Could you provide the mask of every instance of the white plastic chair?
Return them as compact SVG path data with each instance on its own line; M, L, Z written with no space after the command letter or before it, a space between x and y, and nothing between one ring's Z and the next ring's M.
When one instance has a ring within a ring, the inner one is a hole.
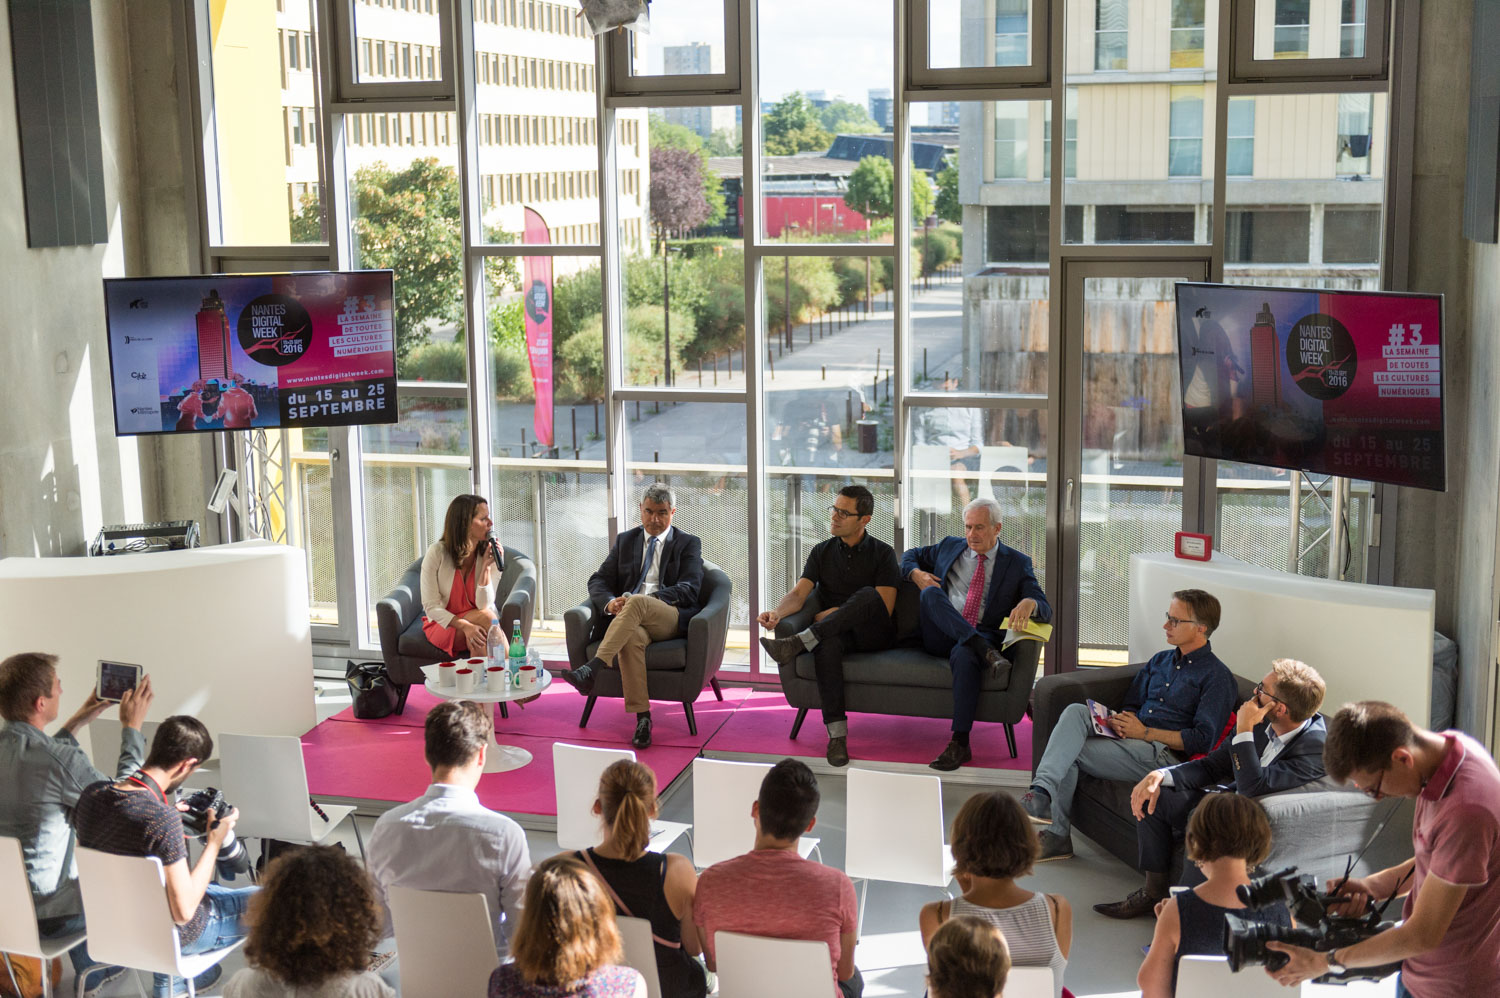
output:
M316 845L328 839L345 818L350 818L362 859L364 848L357 823L352 819L355 807L330 805L323 808L327 821L312 810L300 738L290 736L269 736L226 733L220 736L220 757L222 789L227 801L241 812L235 830L240 837L283 840L290 843Z
M173 922L165 888L165 873L159 858L122 856L80 847L75 852L91 958L98 963L118 965L152 973L171 975L187 979L189 996L197 994L191 982L243 944L243 940L223 948L199 954L182 955L177 927Z
M718 862L749 852L754 845L755 827L750 814L751 806L758 798L761 783L772 764L712 760L700 757L693 761L693 859L697 868L704 869ZM818 848L819 838L803 836L799 839L798 854L805 859Z
M951 458L947 445L913 443L912 448L912 505L915 510L947 515L953 508Z
M786 940L721 931L715 934L715 955L719 986L718 998L765 998L773 995L777 998L828 998L833 993L831 956L828 944L820 941Z
M638 971L646 981L647 998L661 998L660 983L650 922L646 919L635 917L617 916L616 920L622 941L622 964Z
M1343 984L1318 984L1311 981L1305 982L1301 985L1301 998L1393 998L1396 992L1397 975L1393 974L1379 981L1353 981Z
M45 940L40 938L33 899L25 868L22 846L18 838L0 837L0 954L6 954L5 968L15 993L21 993L8 957L19 956L39 958L45 971L41 974L43 998L50 998L52 991L50 968L52 959L60 956L83 942L86 934L82 931L64 936Z
M1008 973L1005 986L1002 993L1005 998L1054 998L1058 993L1050 967L1013 967ZM1185 998L1190 992L1181 991Z
M847 774L847 801L845 873L852 879L860 880L860 922L862 927L869 880L876 880L945 888L951 879L951 851L945 843L941 779L934 775L881 772L852 767Z
M118 718L101 718L88 723L87 730L90 740L90 756L96 769L112 779L116 774L121 741L122 724ZM147 752L160 722L148 721L143 723L141 729Z
M555 794L557 807L557 838L559 847L564 850L586 849L601 842L601 820L591 812L598 794L599 780L604 770L619 760L636 761L636 753L627 749L607 749L554 743L553 754ZM690 830L688 823L657 821L652 823L648 851L662 852L681 835Z
M1259 966L1245 967L1238 973L1231 972L1226 958L1210 956L1182 956L1178 963L1177 993L1181 995L1211 995L1215 998L1286 998L1289 992Z
M393 886L386 891L395 937L402 998L448 998L459 995L486 995L489 979L499 962L489 909L484 895L436 892Z

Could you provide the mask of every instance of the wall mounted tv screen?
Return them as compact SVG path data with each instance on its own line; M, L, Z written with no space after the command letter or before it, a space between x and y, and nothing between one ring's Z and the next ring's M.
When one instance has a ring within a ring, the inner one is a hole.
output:
M1443 491L1445 487L1442 315L1442 295L1295 289L1181 282L1176 296L1185 452L1190 455Z
M116 432L120 436L182 432L387 423L397 422L392 271L376 270L104 280Z

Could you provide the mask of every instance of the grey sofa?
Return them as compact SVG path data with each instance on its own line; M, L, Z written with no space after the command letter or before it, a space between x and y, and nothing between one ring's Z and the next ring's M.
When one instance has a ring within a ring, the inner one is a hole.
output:
M879 652L846 654L844 658L846 708L851 712L941 718L953 717L952 674L946 659L928 655L921 646L919 627L919 589L909 581L903 581L898 589L894 615L897 633L897 647ZM1007 654L1011 669L998 676L983 678L976 720L1003 724L1011 759L1017 756L1014 727L1024 716L1043 645L1028 639L1013 645ZM812 654L804 653L790 666L780 666L781 687L790 705L799 709L790 734L795 740L809 710L821 708ZM800 611L779 621L776 635L787 636L805 629L822 608L815 592Z
M732 582L726 572L706 560L700 593L705 605L690 619L686 636L648 644L645 656L649 699L682 703L691 735L697 734L693 705L706 684L711 687L718 700L724 700L717 676L725 653ZM593 605L587 602L564 612L566 642L571 666L576 669L591 660L600 642L590 640L594 617ZM579 726L586 727L598 697L623 698L623 685L618 669L608 668L597 673L593 690L585 702Z
M1259 798L1269 817L1273 835L1272 853L1263 866L1269 871L1291 866L1322 879L1344 875L1347 860L1357 855L1387 816L1395 814L1355 869L1356 875L1373 872L1411 857L1411 802L1392 800L1376 802L1356 791L1343 789L1326 780L1308 786ZM1043 677L1036 685L1033 703L1033 773L1063 708L1090 698L1113 707L1120 706L1141 664L1117 668L1089 669ZM1138 860L1135 822L1129 803L1132 784L1079 775L1071 816L1073 827L1134 868ZM1255 682L1236 675L1239 703L1250 696Z
M450 656L434 646L426 639L421 622L423 617L420 586L421 559L417 559L403 574L393 590L375 605L383 660L390 679L401 688L396 713L403 711L411 685L425 682L421 666L449 660ZM513 548L504 547L505 566L496 591L496 606L502 631L509 639L516 621L521 623L523 641L529 642L538 577L535 563L526 555Z

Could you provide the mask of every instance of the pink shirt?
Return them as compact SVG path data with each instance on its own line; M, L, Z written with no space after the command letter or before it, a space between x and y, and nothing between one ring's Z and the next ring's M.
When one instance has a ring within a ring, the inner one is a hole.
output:
M1404 905L1403 918L1411 918L1415 900L1428 875L1469 889L1440 944L1435 949L1404 961L1402 977L1407 988L1422 998L1476 998L1480 995L1500 995L1500 771L1482 745L1461 731L1443 732L1448 745L1441 763L1416 800L1414 822L1415 869L1411 892Z
M841 935L856 932L857 912L853 884L843 872L799 857L794 850L762 849L714 865L700 875L693 905L694 922L703 930L703 944L710 958L715 954L714 935L719 930L786 939L821 941L828 943L836 983L841 951Z

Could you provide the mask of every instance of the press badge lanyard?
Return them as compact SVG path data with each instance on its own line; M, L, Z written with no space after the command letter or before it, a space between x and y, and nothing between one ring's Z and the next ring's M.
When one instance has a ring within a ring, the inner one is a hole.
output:
M141 771L126 778L126 782L133 782L150 791L154 791L161 799L164 805L171 806L167 799L165 791L148 775Z

